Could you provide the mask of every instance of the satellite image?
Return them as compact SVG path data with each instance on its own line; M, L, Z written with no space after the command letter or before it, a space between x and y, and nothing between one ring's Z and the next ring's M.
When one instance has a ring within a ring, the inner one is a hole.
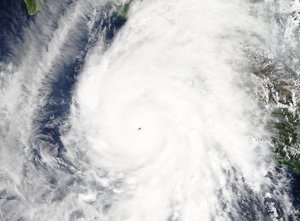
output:
M300 0L0 0L0 221L300 221Z

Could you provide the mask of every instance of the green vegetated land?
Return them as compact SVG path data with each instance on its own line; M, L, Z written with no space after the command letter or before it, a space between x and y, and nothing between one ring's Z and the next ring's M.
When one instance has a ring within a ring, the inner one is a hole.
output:
M24 0L25 4L26 4L27 10L30 15L32 15L39 11L42 8L44 4L43 0Z
M298 173L300 173L300 105L299 101L300 89L299 79L296 73L285 65L282 61L270 59L259 55L253 55L253 66L252 68L253 74L262 80L262 87L266 93L262 96L264 101L268 106L271 111L270 115L270 119L267 126L272 135L272 141L277 159L280 163L286 165Z
M111 8L112 7L114 11L116 11L119 16L123 17L124 20L127 20L127 18L130 6L133 1L134 0L129 0L127 1L122 3L118 2L111 1L109 4Z

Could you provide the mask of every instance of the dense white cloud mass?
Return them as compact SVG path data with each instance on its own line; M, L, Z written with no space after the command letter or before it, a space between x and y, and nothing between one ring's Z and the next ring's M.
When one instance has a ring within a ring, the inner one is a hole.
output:
M254 11L261 12L255 5L245 1L149 1L135 4L130 14L128 22L119 33L109 50L104 54L90 54L92 62L86 65L79 82L77 93L81 129L86 132L89 151L100 165L110 170L121 172L126 176L125 182L129 182L127 189L134 185L135 191L112 208L109 220L167 220L171 213L174 221L178 215L179 220L239 220L239 206L242 195L252 194L254 204L256 194L259 198L265 197L272 183L266 176L273 164L265 163L269 156L267 144L259 141L262 135L262 128L255 128L257 119L250 114L259 113L259 108L239 83L242 73L240 65L245 62L244 45L268 47L265 42L270 41L270 27ZM290 204L281 199L282 206L288 208ZM237 190L232 189L232 185L236 185ZM281 198L285 196L273 196Z
M284 171L277 172L269 136L265 128L265 115L252 91L249 53L271 54L281 50L278 46L278 32L271 17L278 11L291 7L290 2L231 0L155 0L131 1L126 23L118 26L113 18L119 5L127 1L108 3L104 1L89 0L58 3L50 2L45 11L41 11L24 31L25 43L12 47L17 53L20 64L3 64L1 75L11 72L1 86L0 103L1 128L0 135L0 187L7 190L2 195L16 197L11 201L3 201L0 215L6 220L49 220L156 221L295 220L295 212L289 192L288 179ZM61 75L67 75L69 66L74 68L75 75L69 98L70 109L60 111L59 106L69 102L67 98L58 96L67 88ZM87 42L83 49L79 48L80 42ZM72 63L75 58L79 60L78 65ZM59 15L51 22L50 16ZM84 32L88 33L86 38L82 37ZM26 56L19 54L26 51Z

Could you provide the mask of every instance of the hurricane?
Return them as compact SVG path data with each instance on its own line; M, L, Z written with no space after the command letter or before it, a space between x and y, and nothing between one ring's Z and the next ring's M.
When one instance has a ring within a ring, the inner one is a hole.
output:
M28 9L30 1L14 0L1 0L0 8L0 220L7 221L173 221L274 221L296 221L300 219L300 102L300 37L300 4L298 0L62 0L38 1L36 12Z

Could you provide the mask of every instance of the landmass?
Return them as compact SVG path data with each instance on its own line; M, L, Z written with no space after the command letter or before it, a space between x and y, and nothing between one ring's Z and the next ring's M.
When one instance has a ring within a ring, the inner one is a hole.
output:
M29 14L29 15L33 15L39 11L43 6L44 5L44 1L42 0L24 0L24 1L26 5L27 10Z
M267 129L272 133L272 141L277 160L282 164L287 166L296 172L300 173L300 100L300 86L297 73L296 73L281 61L268 58L264 56L256 55L252 55L252 70L254 75L261 79L261 87L267 93L260 93L260 97L264 104L267 105L269 110L271 110L269 122L267 124Z

